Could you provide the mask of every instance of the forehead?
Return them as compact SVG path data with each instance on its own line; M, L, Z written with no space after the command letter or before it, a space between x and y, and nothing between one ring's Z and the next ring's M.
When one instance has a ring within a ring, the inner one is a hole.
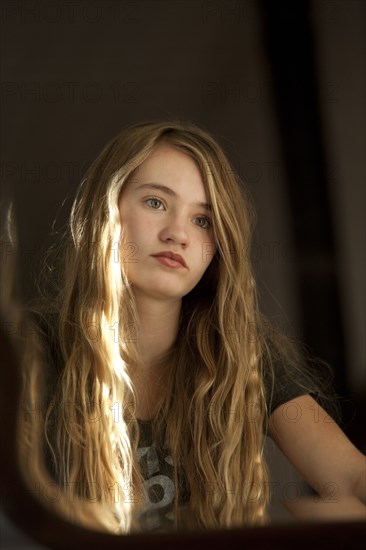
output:
M142 181L146 179L150 181L152 177L158 177L162 180L161 183L168 184L190 183L194 184L199 188L204 188L201 172L197 162L192 156L168 144L165 143L158 146L148 157L135 171L133 175L134 180Z

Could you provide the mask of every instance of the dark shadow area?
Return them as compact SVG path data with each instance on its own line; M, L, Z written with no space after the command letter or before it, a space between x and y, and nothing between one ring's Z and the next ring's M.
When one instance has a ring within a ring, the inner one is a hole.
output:
M3 201L14 201L18 230L18 275L23 300L33 296L44 253L63 231L77 187L102 146L124 126L149 119L190 119L214 134L225 149L252 197L259 217L252 249L244 252L254 262L263 310L280 329L304 342L313 354L327 361L334 369L334 386L341 398L342 428L358 448L366 450L363 422L366 404L364 330L364 213L364 117L365 5L362 1L207 1L159 0L70 2L21 0L1 3L2 61L1 185ZM88 531L69 524L42 506L22 482L16 460L16 443L19 379L17 359L11 347L12 325L2 318L1 418L3 449L1 456L2 505L5 514L23 533L49 548L121 546L121 538ZM330 548L358 548L366 527L359 523L284 525L289 515L276 507L273 513L280 525L212 533L123 537L126 548L152 547L173 548L254 544L259 548L308 548L310 544ZM270 450L274 479L289 479L289 467ZM13 260L11 243L4 243L0 254L4 267Z

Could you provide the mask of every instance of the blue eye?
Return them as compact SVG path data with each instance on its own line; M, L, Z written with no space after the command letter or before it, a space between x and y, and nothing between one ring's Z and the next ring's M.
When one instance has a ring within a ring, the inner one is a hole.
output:
M197 217L199 218L195 218L196 222L195 222L198 227L200 227L203 229L209 229L211 226L211 222L208 218L204 217ZM197 220L203 223L196 223L197 221Z
M162 201L156 198L150 198L145 201L147 204L150 203L149 206L154 209L159 209L160 206L163 205Z

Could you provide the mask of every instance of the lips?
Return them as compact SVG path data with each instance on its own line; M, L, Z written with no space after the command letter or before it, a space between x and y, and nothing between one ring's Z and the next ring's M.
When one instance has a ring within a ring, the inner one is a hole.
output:
M163 257L168 258L175 261L180 263L183 267L187 268L187 266L183 258L178 254L176 254L170 251L165 251L163 252L162 252L152 255L154 257Z

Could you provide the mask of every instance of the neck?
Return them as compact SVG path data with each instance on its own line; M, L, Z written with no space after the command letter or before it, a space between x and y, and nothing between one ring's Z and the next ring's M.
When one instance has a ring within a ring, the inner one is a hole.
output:
M179 318L181 307L181 299L173 300L159 300L146 296L142 296L135 293L135 300L139 319L138 336L138 344L143 364L145 368L153 368L158 366L161 359L164 355L173 345L177 336L179 324Z

